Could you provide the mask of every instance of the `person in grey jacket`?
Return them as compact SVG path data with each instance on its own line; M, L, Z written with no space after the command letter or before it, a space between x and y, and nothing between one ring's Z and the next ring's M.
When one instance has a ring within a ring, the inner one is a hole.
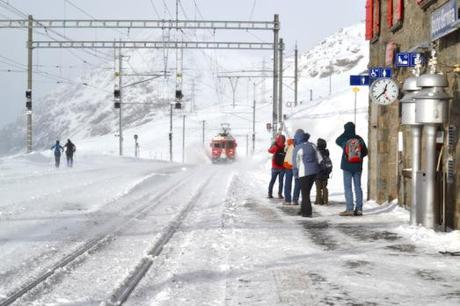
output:
M304 217L312 217L312 208L310 198L310 193L316 177L320 170L319 165L322 159L315 145L309 141L310 135L299 128L294 135L295 147L293 154L293 172L295 177L299 178L302 197L300 214Z

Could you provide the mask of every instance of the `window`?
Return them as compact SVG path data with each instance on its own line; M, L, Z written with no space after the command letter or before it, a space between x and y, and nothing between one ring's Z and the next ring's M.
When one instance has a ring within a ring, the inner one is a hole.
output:
M366 39L372 41L370 42L374 42L378 39L380 32L380 19L381 15L380 10L380 4L381 0L367 0L366 7Z
M387 0L387 26L393 31L395 31L402 27L403 18L404 16L404 0Z

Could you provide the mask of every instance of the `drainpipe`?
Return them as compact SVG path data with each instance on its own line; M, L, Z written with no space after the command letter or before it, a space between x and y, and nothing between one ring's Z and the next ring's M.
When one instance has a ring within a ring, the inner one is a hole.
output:
M420 154L421 150L421 137L422 125L416 121L415 115L416 101L414 98L419 93L420 89L417 85L417 77L410 77L404 81L403 88L404 96L400 101L402 110L401 113L401 125L405 125L410 126L411 130L412 144L412 148L411 187L411 196L410 219L410 225L417 225L416 216L417 194L417 173L420 169L421 165L421 158Z

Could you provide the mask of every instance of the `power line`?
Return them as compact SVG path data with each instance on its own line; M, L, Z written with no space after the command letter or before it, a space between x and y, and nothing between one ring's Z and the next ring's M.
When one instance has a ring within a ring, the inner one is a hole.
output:
M154 0L150 0L151 5L153 10L154 10L154 12L158 18L159 19L161 19L160 15L153 1Z
M255 0L253 0L253 5L251 11L250 10L249 20L252 21L253 16L255 9L257 1Z

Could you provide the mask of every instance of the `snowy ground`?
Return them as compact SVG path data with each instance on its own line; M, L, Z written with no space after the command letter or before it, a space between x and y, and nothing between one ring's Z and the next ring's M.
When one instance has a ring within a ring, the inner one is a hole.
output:
M151 266L128 298L126 305L296 305L458 305L460 301L460 268L457 257L442 255L439 251L460 251L460 232L442 234L407 226L408 213L393 204L381 206L367 202L362 218L344 218L337 215L344 205L336 201L343 197L338 187L331 187L336 200L329 206L315 206L313 219L297 217L297 206L283 206L281 202L265 199L267 180L266 157L262 155L229 165L180 165L152 161L92 155L82 156L74 169L54 169L45 154L1 159L0 250L0 296L5 298L89 241L104 237L99 244L54 273L45 281L16 301L15 305L91 305L108 304L112 296L142 261L151 261ZM148 251L166 241L157 256L148 256ZM171 235L164 239L172 228Z

